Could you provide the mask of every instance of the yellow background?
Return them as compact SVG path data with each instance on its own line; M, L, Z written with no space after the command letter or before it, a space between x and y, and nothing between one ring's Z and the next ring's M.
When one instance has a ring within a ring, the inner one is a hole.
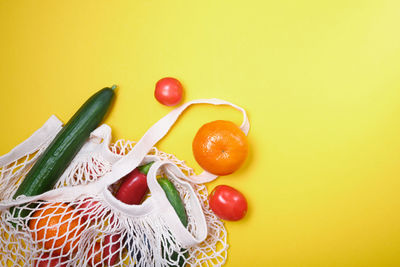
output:
M159 77L174 76L181 80L185 88L185 101L200 98L221 98L243 106L248 112L251 123L250 139L251 153L245 165L235 174L220 178L210 184L210 189L220 183L236 187L247 196L250 211L243 221L226 223L230 246L227 266L400 266L400 33L400 0L353 0L323 1L318 0L288 1L179 0L91 1L38 1L0 0L0 111L1 130L0 153L4 154L26 138L53 113L66 122L89 96L100 88L117 83L120 87L112 112L105 122L113 127L115 138L138 140L151 125L172 109L159 104L153 97L154 86ZM190 109L158 147L183 159L199 173L199 167L192 156L191 142L197 129L204 123L216 119L226 119L241 123L241 114L230 108L199 106Z

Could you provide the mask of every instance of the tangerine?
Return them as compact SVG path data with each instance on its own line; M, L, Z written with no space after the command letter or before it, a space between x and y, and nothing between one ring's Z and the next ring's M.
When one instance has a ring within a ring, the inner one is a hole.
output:
M238 170L248 156L248 144L247 137L241 129L237 125L230 121L221 120L217 120L212 122L204 124L198 131L193 141L192 146L194 156L196 160L203 169L211 173L220 176L230 174Z
M29 227L31 231L32 238L40 244L47 250L51 250L54 254L58 255L62 254L65 255L70 253L71 251L76 252L78 247L77 245L80 235L83 230L83 227L81 227L80 220L77 213L70 207L64 203L54 203L50 204L47 204L43 206L38 210L34 212L33 217L29 222Z

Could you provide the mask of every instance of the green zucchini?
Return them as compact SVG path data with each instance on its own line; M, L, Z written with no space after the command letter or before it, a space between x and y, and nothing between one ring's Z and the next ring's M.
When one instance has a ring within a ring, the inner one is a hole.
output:
M163 177L158 179L158 182L164 191L170 203L173 207L179 218L182 224L186 227L187 227L188 223L188 219L182 199L180 197L179 193L173 184L168 179ZM185 258L188 258L188 252L184 253L183 257L181 256L176 252L174 252L171 256L171 260L175 262L178 261L178 265L173 265L176 266L184 266Z
M107 112L115 95L114 90L116 86L110 88L105 88L92 95L80 108L56 136L25 177L13 197L14 199L21 195L32 196L38 195L52 189L60 177L88 138L91 132L100 124Z

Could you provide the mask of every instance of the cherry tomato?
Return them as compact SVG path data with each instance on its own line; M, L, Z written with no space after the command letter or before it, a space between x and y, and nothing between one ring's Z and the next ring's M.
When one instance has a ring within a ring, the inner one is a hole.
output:
M219 218L230 221L236 221L242 219L246 215L247 211L247 203L246 199L241 192L229 186L225 185L220 185L215 187L211 194L209 198L209 204L211 209Z
M181 101L183 93L183 88L181 84L177 79L169 77L165 77L167 78L160 79L156 84L155 91L155 97L160 103L165 105L168 106L172 106L176 105Z

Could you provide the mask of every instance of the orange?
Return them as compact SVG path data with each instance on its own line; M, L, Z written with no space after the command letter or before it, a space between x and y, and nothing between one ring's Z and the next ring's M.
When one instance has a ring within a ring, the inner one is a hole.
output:
M219 176L223 175L227 175L232 173L239 169L247 157L248 151L248 144L247 137L239 127L231 121L218 120L203 125L198 131L193 141L192 146L194 156L196 160L203 169L211 173Z
M72 249L76 252L80 235L83 229L80 224L80 220L77 213L70 207L63 203L54 203L50 204L47 204L43 206L33 214L33 218L29 221L29 226L33 240L40 243L46 250L51 250L58 255L62 254L65 255L70 253Z

